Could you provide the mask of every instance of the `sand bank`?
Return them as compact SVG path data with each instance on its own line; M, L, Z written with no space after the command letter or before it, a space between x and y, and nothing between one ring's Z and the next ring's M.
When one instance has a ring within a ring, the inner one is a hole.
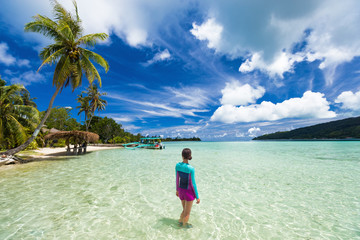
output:
M72 152L70 153L67 152L65 147L62 147L58 148L41 148L34 150L29 153L30 152L25 152L15 155L21 158L24 158L24 163L27 162L41 161L54 159L59 158L65 158L70 157L75 155ZM123 148L123 146L117 145L98 145L96 146L87 146L87 152L86 154L96 151L112 149ZM4 164L0 164L0 167L3 168L14 166L14 164L8 165L4 165L6 161L11 160L11 158L1 158L1 162Z
M66 148L64 147L60 147L62 148L40 148L33 151L37 153L34 157L39 158L50 158L58 156L71 156L66 152ZM87 146L87 153L94 152L92 151L106 150L110 149L123 148L122 146L103 146L100 145L96 146Z

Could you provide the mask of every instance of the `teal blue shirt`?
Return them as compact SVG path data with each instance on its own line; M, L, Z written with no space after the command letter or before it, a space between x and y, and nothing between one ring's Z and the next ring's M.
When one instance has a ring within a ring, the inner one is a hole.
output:
M194 193L195 193L196 199L199 199L195 178L195 169L189 164L181 162L180 162L178 163L177 163L175 168L176 178L176 190L178 191L179 188L186 189L193 189Z

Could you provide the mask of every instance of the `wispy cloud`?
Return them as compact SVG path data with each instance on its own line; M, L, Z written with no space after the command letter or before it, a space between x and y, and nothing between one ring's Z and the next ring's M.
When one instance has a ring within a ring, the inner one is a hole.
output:
M117 122L121 123L126 122L132 122L133 120L132 118L128 117L117 117L111 114L107 114L107 116L112 118Z
M178 88L168 87L163 88L171 93L170 94L174 96L174 98L177 98L177 102L181 105L185 107L193 107L198 108L207 106L209 104L210 100L208 96L207 97L208 93L202 89L194 87L186 87Z
M8 43L2 42L0 44L0 63L4 64L7 66L16 65L20 67L29 67L30 65L30 61L26 59L18 59L10 54L9 52L9 48L7 44Z
M161 98L149 100L147 101L135 100L123 97L113 93L109 93L106 97L109 98L128 102L134 104L138 106L142 106L143 107L139 110L146 113L150 116L159 116L166 117L164 116L175 117L180 117L189 116L196 117L194 116L200 117L194 113L204 112L208 112L208 110L200 109L187 109L172 107L167 104L162 103L163 101Z
M165 49L165 50L156 54L155 55L152 59L148 60L147 62L142 65L147 66L148 66L153 64L159 62L167 61L171 59L171 57L170 53L168 49Z
M25 86L27 86L31 85L35 83L42 83L46 82L46 80L45 76L37 72L32 71L28 71L23 73L15 77L11 77L9 81L13 84L21 84Z

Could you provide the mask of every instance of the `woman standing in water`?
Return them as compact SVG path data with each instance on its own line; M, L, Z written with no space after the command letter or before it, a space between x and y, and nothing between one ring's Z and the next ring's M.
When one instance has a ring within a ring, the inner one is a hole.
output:
M200 202L199 196L197 190L195 179L195 169L187 162L192 159L191 155L191 151L188 147L182 150L182 157L184 161L177 163L175 170L176 170L176 194L180 199L182 204L183 210L180 216L179 225L188 228L192 227L192 225L188 223L189 218L194 199L196 198L196 203L199 204Z

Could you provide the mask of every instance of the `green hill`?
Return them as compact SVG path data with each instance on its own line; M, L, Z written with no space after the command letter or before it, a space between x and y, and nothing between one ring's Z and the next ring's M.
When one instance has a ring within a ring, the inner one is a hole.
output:
M353 118L349 118L315 125L307 127L300 128L290 131L278 132L270 134L266 134L255 138L252 140L321 140L344 139L360 139L360 117L355 117Z

